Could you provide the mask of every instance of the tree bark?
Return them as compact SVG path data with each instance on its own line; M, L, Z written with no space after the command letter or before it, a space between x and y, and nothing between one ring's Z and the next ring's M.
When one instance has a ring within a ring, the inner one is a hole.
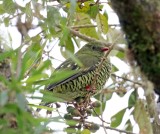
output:
M160 1L158 0L111 0L113 8L114 8L117 13L119 17L120 22L126 34L126 38L128 42L128 47L131 53L134 57L141 69L145 74L148 78L150 80L153 82L155 87L160 94L160 81L159 83L160 77Z
M111 0L112 8L116 11L123 29L126 34L126 37L128 44L129 55L137 62L138 66L140 66L142 72L146 75L149 80L153 82L155 91L160 95L160 1L158 0ZM160 126L156 123L155 122L151 125L153 125L153 130L154 134L159 134L160 132Z

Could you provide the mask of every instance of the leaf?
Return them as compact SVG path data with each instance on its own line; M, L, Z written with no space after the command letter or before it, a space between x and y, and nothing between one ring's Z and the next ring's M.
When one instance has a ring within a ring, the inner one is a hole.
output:
M49 6L47 8L47 21L46 22L48 23L49 27L53 27L56 25L54 24L59 24L61 17L60 13L57 8L56 8L52 6L53 7Z
M86 129L85 129L81 131L81 134L91 134L90 130Z
M28 17L33 17L33 12L31 8L31 3L29 3L31 2L27 3L25 7L25 12L27 16L28 14Z
M10 57L11 57L12 54L14 54L14 51L10 50L11 51L6 51L2 53L0 53L0 61L2 61L7 58Z
M99 30L105 34L108 32L108 18L106 16L99 13L98 13L96 17L96 19L97 25Z
M15 3L11 0L4 0L3 3L3 8L5 11L5 13L12 14L14 14L17 9Z
M42 51L42 47L38 44L33 44L29 47L28 47L26 52L22 59L22 65L23 65L21 69L21 73L19 77L19 79L23 79L24 75L29 71L33 71L34 69L38 64L40 59L41 59Z
M38 108L47 110L48 111L56 111L57 109L58 108L53 108L41 105L28 104L29 106Z
M92 7L90 4L90 9L87 13L92 17L90 18L96 18L96 17L99 12L99 5L94 5L96 4L92 5Z
M132 132L133 128L133 127L130 120L129 119L126 123L125 128L126 126L125 130Z
M5 91L0 92L0 106L3 106L7 103L8 99L8 93L5 89Z
M128 107L131 108L134 106L135 106L137 98L137 93L135 89L130 95L128 102Z
M9 25L10 20L9 17L5 17L7 18L4 18L4 23L7 28Z
M28 84L29 84L33 83L31 84L36 83L36 81L43 79L41 78L45 79L43 78L48 78L48 75L45 73L41 73L39 74L33 75L29 77L28 78L25 82Z
M74 54L74 50L75 51L73 42L68 32L68 35L65 36L68 38L63 39L63 44L61 39L60 41L60 45L62 46L60 49L62 56L67 59L70 58L71 54Z
M98 100L99 100L99 102L101 103L101 106L100 107L96 107L94 108L95 112L93 112L93 116L97 116L97 113L98 115L101 115L104 111L106 106L106 96L102 94L98 94L94 96ZM96 113L95 113L96 112Z
M66 50L65 52L65 56L68 58L70 58L76 63L78 63L76 64L80 67L83 67L83 65L79 59L75 57L75 55L69 51Z
M27 105L27 102L24 95L22 93L18 93L16 96L17 103L19 107L23 110L25 110Z
M3 4L0 4L0 15L4 14L5 12L4 7L3 9Z
M119 51L116 55L118 58L123 59L125 58L125 54L126 53L122 52Z
M73 128L67 127L69 128L65 128L64 131L68 133L66 134L76 134L76 131L78 131L74 128Z
M133 115L136 122L138 123L140 131L139 133L144 134L153 134L152 126L150 120L149 115L146 110L145 107L144 102L142 100L138 100L136 103Z
M115 127L114 128L118 126L119 126L122 121L124 115L126 111L126 108L123 109L113 116L111 118L111 127Z
M80 13L79 14L78 12L77 17L78 18L75 23L76 26L81 25L92 25L90 16L86 14ZM85 35L93 38L98 39L98 36L95 28L93 27L88 27L84 28L80 28L79 31L79 32Z
M40 91L43 95L43 102L47 103L48 102L53 102L51 103L56 102L64 102L64 99L59 98L62 96L59 96L58 92L57 95L55 92L54 94L50 91L46 90L42 90ZM66 96L66 95L65 94L65 96Z
M122 30L114 28L109 28L107 35L108 42L109 41L111 41L117 44L127 44L126 41L124 34L122 31Z

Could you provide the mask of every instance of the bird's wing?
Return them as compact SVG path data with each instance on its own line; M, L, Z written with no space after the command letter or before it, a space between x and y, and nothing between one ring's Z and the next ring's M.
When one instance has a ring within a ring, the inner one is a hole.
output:
M89 72L95 69L96 65L98 62L98 58L94 57L93 59L93 56L87 55L87 57L86 59L86 55L84 54L81 55L76 57L80 60L81 63L82 61L83 66L82 68L78 66L75 62L70 59L67 60L62 63L55 71L64 71L64 73L68 71L75 71L72 73L66 78L63 79L59 81L54 83L54 82L47 87L47 90L52 90L57 86L68 82L75 79L76 78L85 74L88 72Z

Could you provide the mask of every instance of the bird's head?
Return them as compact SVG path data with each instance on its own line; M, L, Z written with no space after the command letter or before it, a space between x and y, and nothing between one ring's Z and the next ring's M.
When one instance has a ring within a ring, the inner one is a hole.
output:
M109 48L105 46L99 45L101 44L93 43L89 43L87 44L81 48L78 52L79 53L88 54L96 56L100 56L104 55L104 52L108 51Z

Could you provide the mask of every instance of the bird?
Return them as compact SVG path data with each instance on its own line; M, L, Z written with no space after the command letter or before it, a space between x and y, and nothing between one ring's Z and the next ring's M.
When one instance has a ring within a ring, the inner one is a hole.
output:
M77 63L71 58L66 59L64 62L57 67L51 76L52 80L51 79L49 86L44 90L48 91L53 94L53 98L54 96L68 102L76 100L78 98L84 98L93 89L90 89L92 85L95 78L96 78L96 80L94 86L94 92L91 94L94 95L101 91L101 90L105 84L109 77L111 72L111 64L109 59L108 58L102 62L102 64L97 76L95 75L99 65L101 63L102 59L104 56L105 52L109 50L108 47L98 44L94 42L90 42L83 46L79 51L74 54L74 56L80 64ZM54 77L55 78L60 74L64 74L66 75L63 79L58 80L54 81ZM46 106L53 102L46 102L48 103L43 102L43 98L40 104L41 105ZM65 74L67 73L69 74L67 75ZM62 72L64 73L59 73Z

